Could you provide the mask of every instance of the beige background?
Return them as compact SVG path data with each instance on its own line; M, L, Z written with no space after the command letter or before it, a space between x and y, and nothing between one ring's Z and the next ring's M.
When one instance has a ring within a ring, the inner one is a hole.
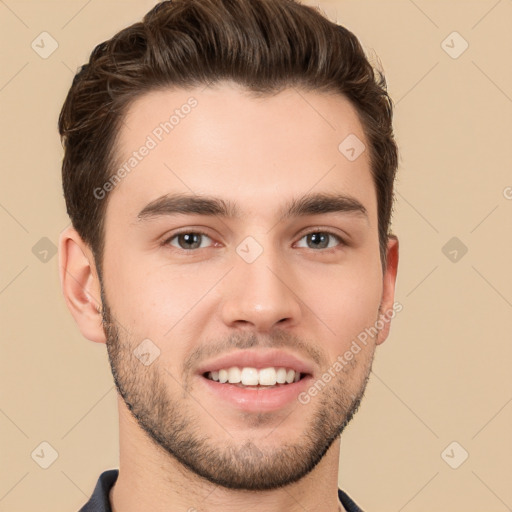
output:
M512 301L512 174L511 170L512 100L512 1L339 1L320 2L327 14L356 33L367 50L376 52L384 68L396 107L396 133L401 152L394 230L402 241L397 293L404 310L395 318L389 340L379 348L363 406L342 437L340 484L366 512L512 511L512 394L510 324ZM89 497L101 471L119 466L116 397L105 348L82 338L61 297L57 258L50 249L68 223L60 183L61 148L56 126L58 113L77 66L84 62L95 45L141 17L154 3L150 1L0 1L0 31L2 62L0 71L1 157L0 219L2 236L0 291L2 338L0 414L0 511L76 511ZM58 49L44 60L30 46L44 30L58 42ZM31 455L45 440L59 455L48 469L41 469ZM470 456L457 470L449 467L461 462L464 449ZM441 250L453 236L459 246ZM450 57L463 48L464 40L470 45L458 58ZM462 257L461 242L469 250ZM443 451L455 440L459 445Z

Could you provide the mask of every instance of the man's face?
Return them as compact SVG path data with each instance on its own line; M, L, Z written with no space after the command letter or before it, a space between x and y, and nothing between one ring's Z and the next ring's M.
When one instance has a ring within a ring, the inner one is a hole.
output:
M370 338L341 370L333 371L333 365L362 331L376 323L383 294L383 276L379 252L377 202L367 151L351 162L337 147L351 133L367 144L354 109L344 97L289 89L277 95L255 99L236 87L225 84L213 88L151 92L132 103L121 129L117 155L125 163L143 145L153 146L110 194L105 223L105 248L103 264L103 303L107 345L115 381L127 407L150 438L174 458L205 479L229 488L266 490L297 481L312 470L339 435L359 404L371 367L375 345L383 339ZM207 380L205 371L219 369L209 363L223 355L246 352L260 353L280 350L305 362L309 374L301 381L272 388L248 388ZM154 208L156 199L177 194L218 200L236 207L237 217L185 212L175 213L162 201ZM292 201L316 194L346 196L344 211L309 210L284 216ZM198 102L194 107L180 110L179 120L168 133L157 128L192 97ZM296 399L319 381L323 384L309 401ZM330 369L333 376L329 382L320 378ZM284 397L273 402L267 398L284 392Z

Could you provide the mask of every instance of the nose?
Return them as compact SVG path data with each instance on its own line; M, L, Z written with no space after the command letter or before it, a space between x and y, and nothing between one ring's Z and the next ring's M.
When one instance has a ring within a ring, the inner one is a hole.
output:
M279 323L279 328L290 327L299 324L302 314L301 301L295 290L299 287L293 271L283 258L271 249L265 248L255 261L249 263L237 255L234 256L235 267L224 280L222 293L224 297L221 313L224 324L232 328L252 329L261 332L269 332Z

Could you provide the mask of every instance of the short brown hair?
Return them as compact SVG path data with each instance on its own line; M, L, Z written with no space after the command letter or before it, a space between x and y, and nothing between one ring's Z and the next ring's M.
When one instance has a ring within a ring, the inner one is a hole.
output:
M345 28L328 20L316 9L291 0L173 0L160 2L145 15L142 21L129 26L95 47L88 62L80 68L75 76L60 113L58 126L64 148L62 175L67 212L74 227L93 252L97 267L100 273L104 246L104 221L108 199L98 200L93 191L104 184L114 173L116 160L114 148L124 115L133 100L150 91L167 87L189 87L231 80L256 93L273 94L285 88L298 86L306 90L337 92L347 97L358 113L368 142L372 173L377 195L379 244L382 266L386 267L386 252L393 201L393 187L398 160L398 153L392 130L392 104L387 92L384 75L371 66L356 36Z

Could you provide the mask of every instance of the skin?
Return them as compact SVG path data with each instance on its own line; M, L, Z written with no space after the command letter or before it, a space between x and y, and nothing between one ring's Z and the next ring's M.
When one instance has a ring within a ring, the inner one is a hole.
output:
M389 321L308 404L294 403L271 413L247 413L207 393L195 371L205 361L241 348L279 347L310 362L317 380L347 350L359 333L379 320L379 313L392 310L398 261L398 240L393 236L388 243L386 270L382 269L379 252L376 194L370 171L368 150L351 163L337 147L352 132L368 146L355 110L342 95L287 89L276 95L256 98L235 84L226 82L211 88L163 90L142 95L129 107L116 150L121 162L142 145L157 125L193 96L199 103L109 194L105 228L106 238L101 284L91 251L72 227L62 233L59 246L61 281L66 302L84 337L95 342L106 343L118 391L120 430L120 475L109 496L114 512L181 510L279 512L344 510L337 499L340 433L361 402L376 348L389 335ZM164 194L177 192L218 197L236 202L243 216L239 219L184 214L139 221L136 216L147 204ZM353 213L326 213L283 219L277 212L291 199L315 192L336 192L356 198L367 210L367 217ZM160 349L160 355L147 367L134 357L133 350L148 337ZM248 236L255 238L264 251L250 264L238 255L235 248ZM196 249L182 237L170 238L182 227L187 232L205 231ZM331 236L320 249L306 234L316 230L341 236L346 244Z

